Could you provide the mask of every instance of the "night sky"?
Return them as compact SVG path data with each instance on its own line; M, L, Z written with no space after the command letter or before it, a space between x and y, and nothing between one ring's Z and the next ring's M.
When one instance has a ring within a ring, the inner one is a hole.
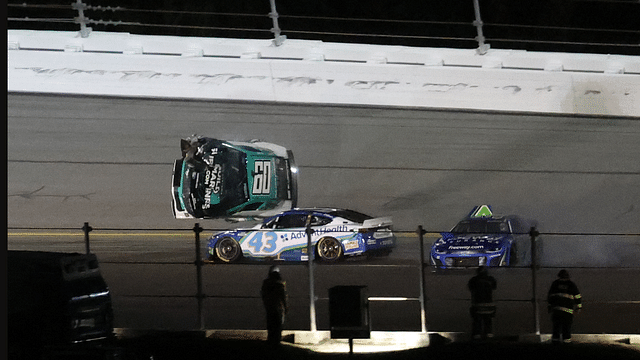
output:
M326 0L319 1L276 0L280 29L287 38L342 42L430 47L477 48L473 0L422 1L408 0ZM640 55L640 0L479 0L486 41L495 49L520 49L534 51L584 52ZM117 11L90 9L84 12L89 19L124 23L117 24L89 24L96 31L113 31L137 34L266 39L272 38L269 0L223 1L166 0L162 1L137 0L84 0L90 6L121 7ZM9 0L8 28L78 30L80 26L68 21L78 14L69 8L70 0L43 1L39 0L25 0L29 7L18 6L23 1ZM28 22L15 20L25 18L67 19L67 22ZM61 9L49 7L31 7L37 5L61 5Z

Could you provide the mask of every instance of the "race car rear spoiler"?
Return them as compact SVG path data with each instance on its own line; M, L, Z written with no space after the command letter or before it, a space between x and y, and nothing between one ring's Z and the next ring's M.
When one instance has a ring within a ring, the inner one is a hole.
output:
M378 217L380 218L369 219L364 221L363 223L363 227L366 228L378 228L383 227L390 226L394 223L392 223L392 218L390 217Z

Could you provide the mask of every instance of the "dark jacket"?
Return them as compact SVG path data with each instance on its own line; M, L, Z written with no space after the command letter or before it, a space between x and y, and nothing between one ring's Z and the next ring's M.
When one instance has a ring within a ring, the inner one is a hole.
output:
M496 279L489 275L485 272L481 272L468 281L468 287L471 292L472 296L472 305L485 304L489 304L493 305L493 301L492 294L497 287Z
M287 297L286 282L282 280L279 273L271 273L268 278L264 280L261 289L261 294L264 306L267 311L276 311L284 315L288 310Z
M570 314L574 314L574 309L580 310L582 306L581 295L575 283L574 283L569 279L564 279L560 278L553 282L549 290L547 298L549 311L562 311Z

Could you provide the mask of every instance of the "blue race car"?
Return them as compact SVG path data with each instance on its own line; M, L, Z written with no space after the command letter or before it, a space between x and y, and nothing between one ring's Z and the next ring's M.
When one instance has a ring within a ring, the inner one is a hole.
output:
M391 229L392 221L389 217L376 218L351 210L323 208L296 208L266 219L262 223L252 228L227 231L212 236L208 243L208 256L209 260L227 263L238 261L242 258L262 260L308 261L307 245L308 241L306 229L308 223L313 231L311 238L313 252L311 256L323 261L336 261L348 256L367 254L385 255L390 253L396 242L396 238Z
M530 227L534 225L535 221L527 221L515 215L501 216L494 215L489 205L482 205L476 207L449 232L441 233L441 237L432 245L430 256L431 265L440 269L486 266L490 267L507 266L513 266L519 261L523 261L528 256L530 240L528 234ZM522 251L518 251L519 244Z

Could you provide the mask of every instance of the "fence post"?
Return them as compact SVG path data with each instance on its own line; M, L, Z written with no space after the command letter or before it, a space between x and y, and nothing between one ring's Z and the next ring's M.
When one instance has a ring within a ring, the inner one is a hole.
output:
M204 230L200 227L199 223L195 223L193 230L195 234L196 257L195 262L197 273L197 292L196 296L198 303L198 326L199 330L204 330L204 322L203 305L203 301L205 297L202 290L202 264L201 253L200 238L199 234Z
M275 0L270 0L271 10L268 16L272 18L273 26L271 31L274 35L273 45L280 46L286 40L286 36L281 35L281 29L279 28L278 19L279 16L276 10Z
M93 230L91 226L90 227L88 222L85 222L83 227L82 228L82 229L84 232L85 248L86 254L90 254L90 247L89 232L91 232Z
M477 29L478 34L476 38L478 42L479 46L476 52L480 55L486 54L489 48L489 44L485 44L485 38L483 34L483 23L481 19L480 11L479 2L478 0L473 0L475 15L475 20L473 24Z
M425 282L424 273L425 269L424 246L424 236L426 232L420 224L417 231L419 237L420 247L420 285L420 291L419 298L421 309L421 330L423 333L427 333L426 322L426 304L425 306L426 298Z
M539 233L535 227L531 227L529 233L531 240L531 259L532 281L532 293L533 295L532 302L534 313L534 318L535 334L540 336L540 322L539 307L537 293L537 254L536 239L539 235Z
M72 8L78 11L78 17L74 18L75 22L80 24L81 27L80 34L82 38L87 38L92 30L92 28L86 26L86 23L89 19L84 16L84 11L88 8L87 4L82 3L82 0L77 0L76 3L72 3Z
M313 264L314 256L314 252L312 246L312 241L311 236L314 231L311 227L311 215L308 215L306 222L306 227L305 231L307 235L307 248L309 283L309 290L310 312L310 329L313 333L317 331L315 300L314 267L314 262Z

